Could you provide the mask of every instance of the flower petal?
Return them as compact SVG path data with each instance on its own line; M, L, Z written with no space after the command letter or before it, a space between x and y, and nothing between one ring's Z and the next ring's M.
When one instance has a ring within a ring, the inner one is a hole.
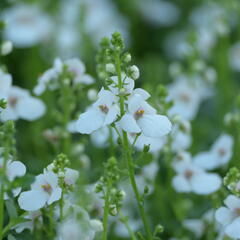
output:
M225 232L228 236L235 239L239 239L240 237L240 217L239 217L235 219L231 224L226 227Z
M22 192L20 195L18 199L18 202L21 209L28 211L35 211L43 207L45 204L48 198L48 194L38 190L30 190L32 191Z
M171 131L172 125L168 118L166 116L154 114L152 115L145 115L139 118L137 121L138 124L142 130L144 135L148 137L157 137L155 138L161 137L167 134Z
M106 116L104 123L104 125L107 125L112 123L116 120L117 116L118 115L120 111L118 106L114 104L109 110Z
M233 195L229 195L224 201L225 205L231 210L233 210L237 208L240 208L240 198L237 197Z
M76 129L79 132L83 134L89 134L98 129L102 127L104 122L105 116L104 114L100 112L101 111L95 108L93 108L80 115L79 119L77 120Z
M209 194L210 194L218 190L221 186L221 179L219 175L212 173L198 173L200 174L195 174L191 179L191 184L194 192L198 194L204 194L202 195Z
M191 192L191 190L192 190L188 180L183 176L182 175L178 175L174 177L172 181L173 186L177 192Z
M232 221L234 216L233 215L229 209L225 207L220 207L215 213L215 217L218 222L225 226L226 225L228 225Z
M62 190L60 187L58 187L54 189L50 196L50 197L47 202L48 204L49 205L54 202L59 200L61 198Z
M46 108L43 102L40 100L36 98L32 97L27 97L20 100L19 101L16 106L19 117L30 121L35 120L39 118L45 114Z
M14 180L15 177L20 177L24 175L25 175L26 171L26 168L24 164L19 161L14 161L12 162L8 165L7 170L8 177L10 181Z
M132 115L128 114L126 114L121 118L120 123L120 125L123 130L130 133L137 133L141 132L141 130L137 124L136 120L134 119Z
M217 162L214 160L216 159L212 153L210 152L203 152L198 154L194 157L194 159L193 160L196 165L201 167L207 170L211 170L216 168L217 166Z

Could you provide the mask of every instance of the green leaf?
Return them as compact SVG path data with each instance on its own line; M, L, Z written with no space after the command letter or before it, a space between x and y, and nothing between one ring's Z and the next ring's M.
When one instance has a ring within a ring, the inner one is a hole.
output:
M16 240L16 238L14 236L10 235L8 235L8 240Z
M16 219L18 216L16 208L12 199L8 200L5 202L5 203L10 219Z

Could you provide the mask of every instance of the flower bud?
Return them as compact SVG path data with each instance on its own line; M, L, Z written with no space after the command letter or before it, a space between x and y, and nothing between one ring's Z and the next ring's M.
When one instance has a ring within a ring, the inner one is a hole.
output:
M114 64L110 63L106 64L106 71L110 73L114 74L116 70Z
M13 48L13 45L11 41L7 41L3 42L3 43L1 47L1 55L5 55L4 56L9 54L9 52L10 54Z
M138 67L135 65L134 65L129 68L130 72L130 76L135 80L139 78L140 74Z

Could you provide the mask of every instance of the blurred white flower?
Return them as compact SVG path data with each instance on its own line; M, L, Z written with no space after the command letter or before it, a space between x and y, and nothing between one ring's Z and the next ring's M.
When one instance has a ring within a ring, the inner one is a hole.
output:
M229 52L229 62L232 69L239 72L240 70L240 42L235 43L230 49Z
M120 123L121 128L127 132L132 133L138 133L142 132L146 137L159 138L167 134L171 131L172 124L166 116L157 114L155 109L148 104L143 98L140 94L136 94L131 98L130 99L128 105L128 112L121 118Z
M29 91L26 90L19 87L13 86L7 91L7 108L3 110L0 116L1 121L13 120L17 120L20 118L25 120L32 121L37 119L44 115L46 109L44 104L41 100L31 96L29 92Z
M235 239L239 239L240 237L240 199L237 197L233 195L231 195L227 197L224 202L226 206L227 207L221 207L216 211L215 216L216 219L222 226L226 235L230 237Z
M93 240L95 236L96 233L102 231L103 227L102 228L102 223L98 220L94 219L90 219L90 218L87 212L82 208L81 207L72 205L68 210L69 217L62 223L59 225L58 230L58 236L58 240Z
M1 46L1 55L5 55L4 56L9 54L9 52L10 54L13 48L13 45L11 41L4 41Z
M27 220L30 220L16 225L14 228L17 233L21 233L22 232L26 229L28 229L32 232L36 226L36 222L38 221L42 222L42 215L41 211L32 211L34 212L30 212L25 216L23 217Z
M10 182L15 181L13 180L17 177L21 177L24 176L26 172L26 168L24 164L19 161L14 161L8 160L6 164L6 171L5 173L7 178ZM20 193L21 189L21 187L18 187L12 190L12 192L14 197L18 195ZM0 169L3 168L4 161L2 157L0 157ZM8 196L6 192L4 198L7 199L8 199ZM1 184L0 182L0 186L1 188Z
M183 119L190 120L194 119L198 111L201 101L211 96L212 95L211 91L209 87L207 88L205 84L203 83L201 79L196 76L195 77L194 79L188 79L186 76L182 75L177 78L175 82L169 85L168 90L169 90L169 94L168 99L174 101L174 106L169 110L169 114L173 115L175 114L180 115Z
M90 109L85 112L86 113L81 114L77 122L77 131L83 134L89 134L96 130L101 128L102 127L110 124L116 120L117 116L119 113L119 107L115 104L116 100L116 96L111 92L107 90L101 89L101 90L98 95L98 100L94 103Z
M138 5L143 16L146 20L155 25L157 25L167 27L172 25L176 23L178 19L180 14L179 10L175 4L169 1L165 1L161 0L160 1L154 0L149 0L147 1L143 0L138 2Z
M176 191L181 192L193 192L197 194L201 194L203 195L210 194L216 191L221 187L221 183L222 181L219 175L214 173L209 173L205 171L200 167L196 165L192 162L190 158L186 158L181 161L179 161L175 162L173 166L175 170L178 174L173 178L172 183Z
M12 85L12 76L10 74L6 73L0 68L0 99L7 99L8 95L8 93Z
M187 219L183 221L183 226L190 231L194 233L196 237L200 238L203 234L205 229L204 222L200 219Z
M230 135L224 134L222 134L215 142L211 148L210 151L204 152L202 152L196 155L193 160L196 165L200 166L205 169L210 170L226 165L230 160L232 156L233 152L233 139Z
M48 171L44 173L37 176L34 183L32 184L31 189L30 191L22 192L19 197L18 202L21 209L28 211L35 211L45 206L46 202L49 205L56 201L58 201L61 197L62 189L59 187L58 182L58 177L55 173Z
M16 47L30 47L39 43L48 38L51 30L51 22L49 18L45 13L41 11L39 7L34 5L18 4L4 11L3 15L3 19L6 21L7 25L4 34L5 34L5 38L13 42Z
M39 76L38 82L33 91L37 95L41 95L46 89L47 88L51 90L55 90L55 89L59 88L60 83L59 82L59 78L63 71L64 66L66 66L67 67L69 72L72 73L73 77L72 81L74 85L81 83L87 85L91 84L95 81L94 80L91 76L85 73L85 66L83 62L79 59L77 58L73 58L63 61L59 58L56 58L54 61L53 67L44 72L40 77Z

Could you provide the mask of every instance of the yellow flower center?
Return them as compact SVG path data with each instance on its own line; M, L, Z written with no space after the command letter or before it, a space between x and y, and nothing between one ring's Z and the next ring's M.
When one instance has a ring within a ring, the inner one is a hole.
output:
M136 111L134 115L136 120L137 119L138 119L143 116L143 115L145 111L142 109L140 109Z

